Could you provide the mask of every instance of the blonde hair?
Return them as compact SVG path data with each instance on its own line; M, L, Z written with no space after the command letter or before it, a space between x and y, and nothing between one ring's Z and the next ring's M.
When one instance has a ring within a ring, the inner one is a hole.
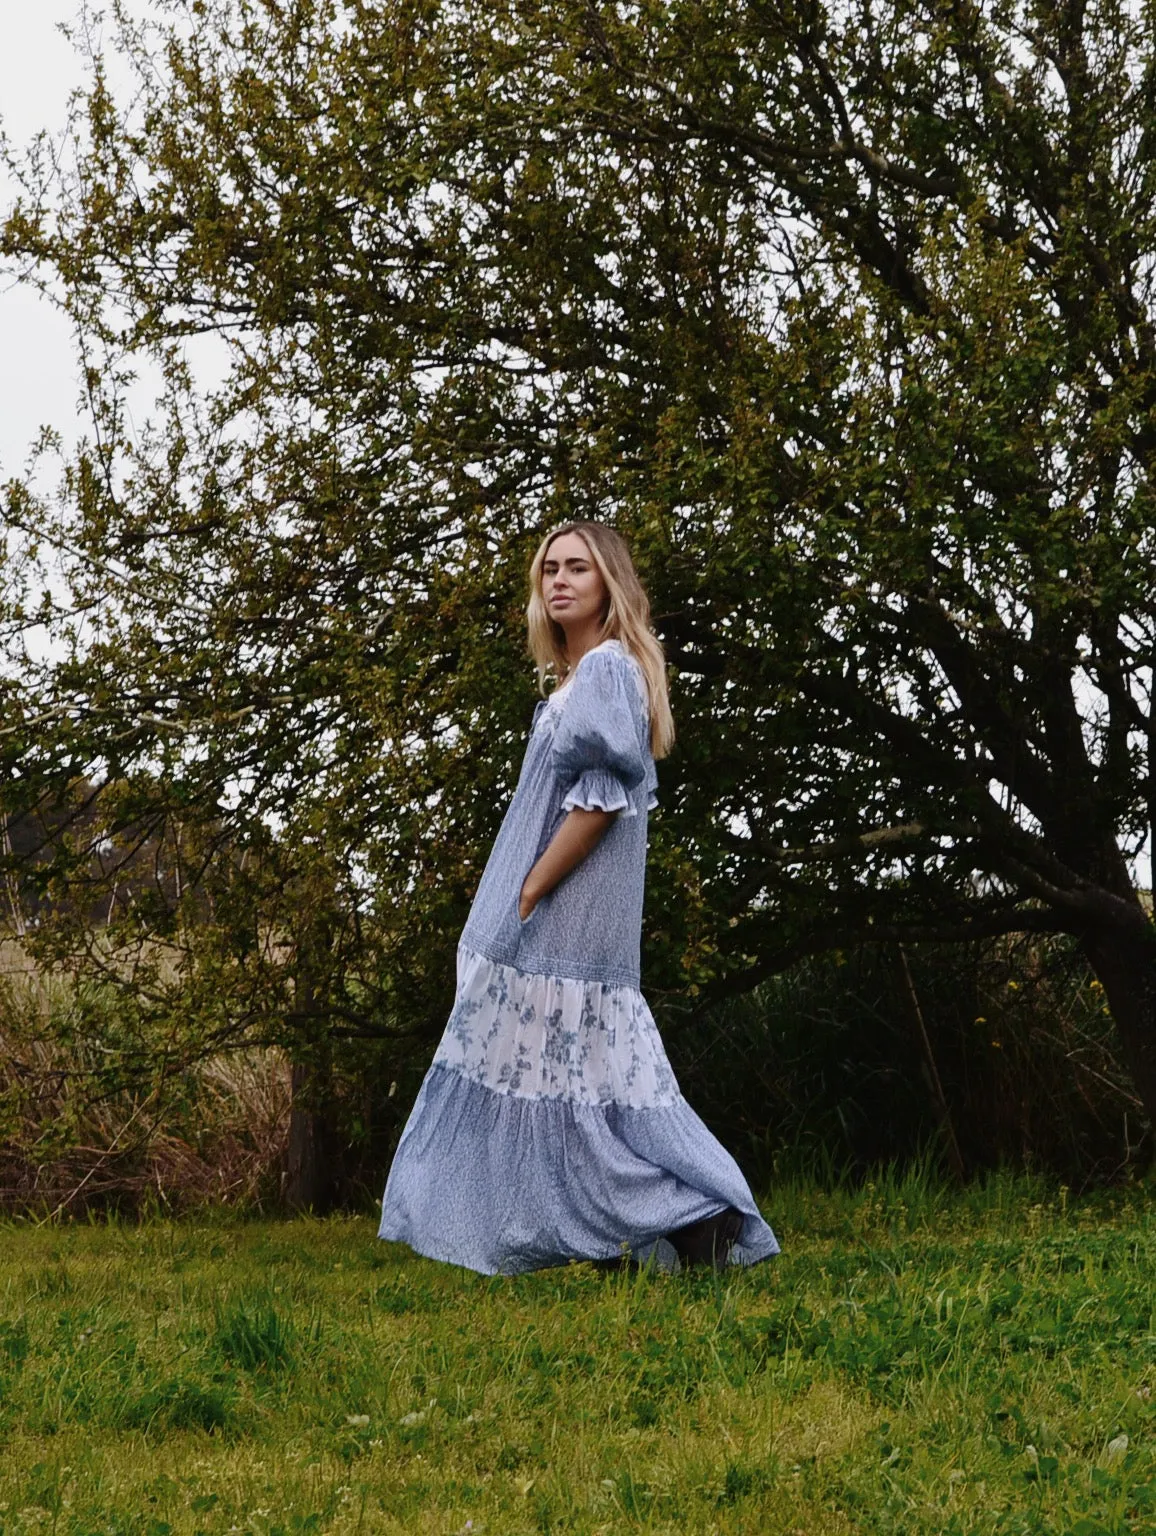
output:
M542 567L551 544L562 535L575 534L585 543L607 589L608 600L602 624L601 639L617 639L641 666L649 697L650 745L655 759L668 755L674 740L674 724L668 697L665 659L661 644L650 628L650 602L637 574L625 539L605 524L577 521L552 528L539 546L530 565L530 594L527 609L529 649L538 669L539 685L544 693L547 678L563 679L570 670L565 648L565 633L561 625L549 617L542 595Z

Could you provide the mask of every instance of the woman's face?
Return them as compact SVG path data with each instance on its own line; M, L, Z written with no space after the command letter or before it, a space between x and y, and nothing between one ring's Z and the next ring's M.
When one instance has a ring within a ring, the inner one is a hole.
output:
M605 584L585 542L577 533L560 534L548 547L541 568L542 597L550 617L566 629L583 627L593 622L601 623L608 595Z

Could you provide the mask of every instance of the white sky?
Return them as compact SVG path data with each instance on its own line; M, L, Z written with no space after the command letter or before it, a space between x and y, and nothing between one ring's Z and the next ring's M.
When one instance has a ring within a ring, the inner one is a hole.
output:
M71 437L76 431L79 386L75 359L68 326L56 310L25 287L0 279L0 352L5 362L0 374L0 480L18 472L41 425L51 425ZM42 128L59 135L65 120L69 93L83 82L83 71L72 45L60 35L56 24L74 18L79 0L0 0L0 124L13 147L25 144ZM0 208L8 208L15 190L0 169Z

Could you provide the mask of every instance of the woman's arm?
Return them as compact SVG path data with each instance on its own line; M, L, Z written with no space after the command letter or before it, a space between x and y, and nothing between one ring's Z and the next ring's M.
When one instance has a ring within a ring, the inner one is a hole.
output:
M616 816L613 812L575 808L570 811L549 844L523 881L519 903L519 915L524 922L541 898L548 894L593 851Z

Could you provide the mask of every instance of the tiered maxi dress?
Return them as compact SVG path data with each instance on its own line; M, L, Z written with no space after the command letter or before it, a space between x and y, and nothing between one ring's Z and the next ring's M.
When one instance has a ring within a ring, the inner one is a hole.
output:
M584 655L569 682L537 707L519 781L481 880L458 950L456 997L449 1021L399 1143L385 1191L379 1237L406 1243L423 1255L487 1273L515 1273L576 1260L673 1255L664 1235L733 1206L745 1219L730 1262L748 1264L779 1252L737 1165L682 1097L638 981L648 811L658 783L650 750L646 688L640 666L619 642L609 640ZM617 813L597 847L522 921L518 909L523 879L573 807Z

